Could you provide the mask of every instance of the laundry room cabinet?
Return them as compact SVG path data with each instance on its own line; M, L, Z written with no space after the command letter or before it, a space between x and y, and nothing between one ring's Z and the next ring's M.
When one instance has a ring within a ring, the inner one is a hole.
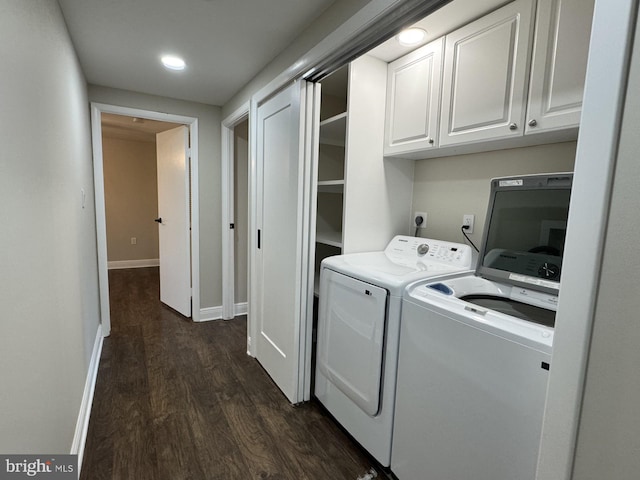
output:
M437 147L438 128L442 66L443 40L440 38L393 62L388 65L386 109L385 142L384 151L386 155L420 149L425 150Z
M321 81L321 102L317 169L316 248L316 271L319 272L320 261L330 255L383 250L393 236L406 233L407 224L410 217L413 167L405 162L397 162L384 158L382 139L384 135L387 74L387 63L365 54Z
M537 4L536 25L525 130L525 134L538 133L573 127L577 128L580 120L594 5L594 0L539 0Z
M529 56L534 14L534 2L530 0L517 0L445 36L444 71L440 131L440 146L486 141L490 139L521 136L524 128L525 111L529 66Z
M431 86L421 78L416 66L423 47L388 64L385 155L406 158L424 158L576 139L580 119L593 11L595 0L516 0L448 34L439 40L444 43L441 69L442 79L439 103L430 103L425 100L432 97ZM437 133L426 135L426 124L437 126ZM399 94L398 87L413 74L409 87L403 87Z

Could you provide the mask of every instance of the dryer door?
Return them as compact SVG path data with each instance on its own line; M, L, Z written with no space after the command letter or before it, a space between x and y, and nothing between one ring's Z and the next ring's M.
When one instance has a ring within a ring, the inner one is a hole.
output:
M366 413L372 417L379 412L387 293L386 289L323 268L321 279L317 347L317 357L318 367L328 380L338 388Z

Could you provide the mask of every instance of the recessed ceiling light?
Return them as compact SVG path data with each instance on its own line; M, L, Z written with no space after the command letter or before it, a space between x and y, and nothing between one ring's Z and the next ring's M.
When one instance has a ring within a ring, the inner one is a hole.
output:
M166 55L161 58L162 63L167 69L179 71L185 69L186 65L185 61L181 58L176 56Z
M410 29L403 30L397 37L398 42L402 45L407 46L412 46L416 45L420 43L425 39L426 35L426 31L420 28L408 28Z

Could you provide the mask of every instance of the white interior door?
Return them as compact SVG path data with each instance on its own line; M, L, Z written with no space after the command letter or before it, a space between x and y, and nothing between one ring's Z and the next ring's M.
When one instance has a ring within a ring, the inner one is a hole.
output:
M257 283L257 296L253 320L256 324L255 354L258 360L290 401L296 403L303 400L303 391L305 361L307 294L306 290L307 264L303 258L309 230L305 207L309 205L306 198L309 169L305 167L304 134L304 82L297 82L257 107L256 119L256 166L257 174L256 197L257 237L255 254Z
M180 127L156 134L158 194L159 251L160 255L160 301L187 317L191 317L191 279L190 254L189 174L188 161L189 132L187 126Z

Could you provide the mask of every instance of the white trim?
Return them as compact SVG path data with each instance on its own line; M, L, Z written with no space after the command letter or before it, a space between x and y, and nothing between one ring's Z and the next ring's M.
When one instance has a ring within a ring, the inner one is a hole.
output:
M199 207L199 131L197 118L193 118L190 127L190 143L191 165L191 249L192 263L191 268L192 286L191 290L192 294L192 320L195 322L199 321L200 309L200 219Z
M247 302L243 302L232 305L232 309L234 313L230 319L223 318L223 306L207 307L200 310L200 317L199 322L213 321L218 320L230 320L237 316L246 315L248 310L247 306L248 306Z
M216 320L222 320L223 306L217 306L215 307L208 307L200 309L199 314L199 322L211 321Z
M71 449L70 453L78 456L78 473L80 471L82 464L91 411L100 360L104 337L101 325L98 325L90 362L86 378L85 385Z
M321 83L306 83L304 130L304 163L305 169L303 186L304 190L303 225L303 265L301 283L303 301L300 316L302 324L300 342L301 348L299 361L301 366L298 379L299 397L304 401L309 401L311 397L311 379L313 340L313 307L314 303L316 223L317 209L317 193L321 94Z
M550 372L536 480L570 480L573 475L574 459L595 308L595 300L598 295L604 239L606 231L613 175L617 150L629 61L630 43L633 38L636 2L632 0L597 0L595 8L576 161L563 263L563 275L557 314L552 361Z
M198 118L127 107L91 102L92 139L97 243L100 304L102 331L105 336L109 335L111 330L110 317L106 225L102 139L102 130L101 113L109 113L175 123L181 123L189 126L191 142L191 192L192 196L191 223L191 264L192 286L192 321L199 321L200 309L200 265L199 242L199 203Z
M111 261L107 261L107 266L109 270L116 269L144 268L149 267L155 267L160 266L159 259L143 259L139 260L133 260Z
M233 309L235 293L235 254L234 243L235 231L229 228L230 223L235 223L234 196L235 183L234 174L234 130L235 126L248 118L250 107L248 101L222 121L221 130L222 155L221 162L222 228L222 259L223 311L222 315L224 319L231 319L234 315Z
M96 220L97 252L99 285L100 314L102 331L105 336L109 335L111 330L110 317L108 271L106 220L104 181L101 115L102 111L92 104L91 109L91 120L93 159L94 187Z
M234 305L234 316L238 316L247 315L248 313L248 303L246 302L241 302L243 303L238 303Z
M257 322L252 313L257 311L258 301L258 275L257 260L258 252L257 248L258 212L258 201L257 142L257 123L258 103L252 99L250 103L249 126L249 152L248 185L249 191L248 226L248 236L247 240L248 248L248 282L247 289L248 311L249 309L247 324L247 354L256 358L256 342L251 341L252 338L257 338Z

